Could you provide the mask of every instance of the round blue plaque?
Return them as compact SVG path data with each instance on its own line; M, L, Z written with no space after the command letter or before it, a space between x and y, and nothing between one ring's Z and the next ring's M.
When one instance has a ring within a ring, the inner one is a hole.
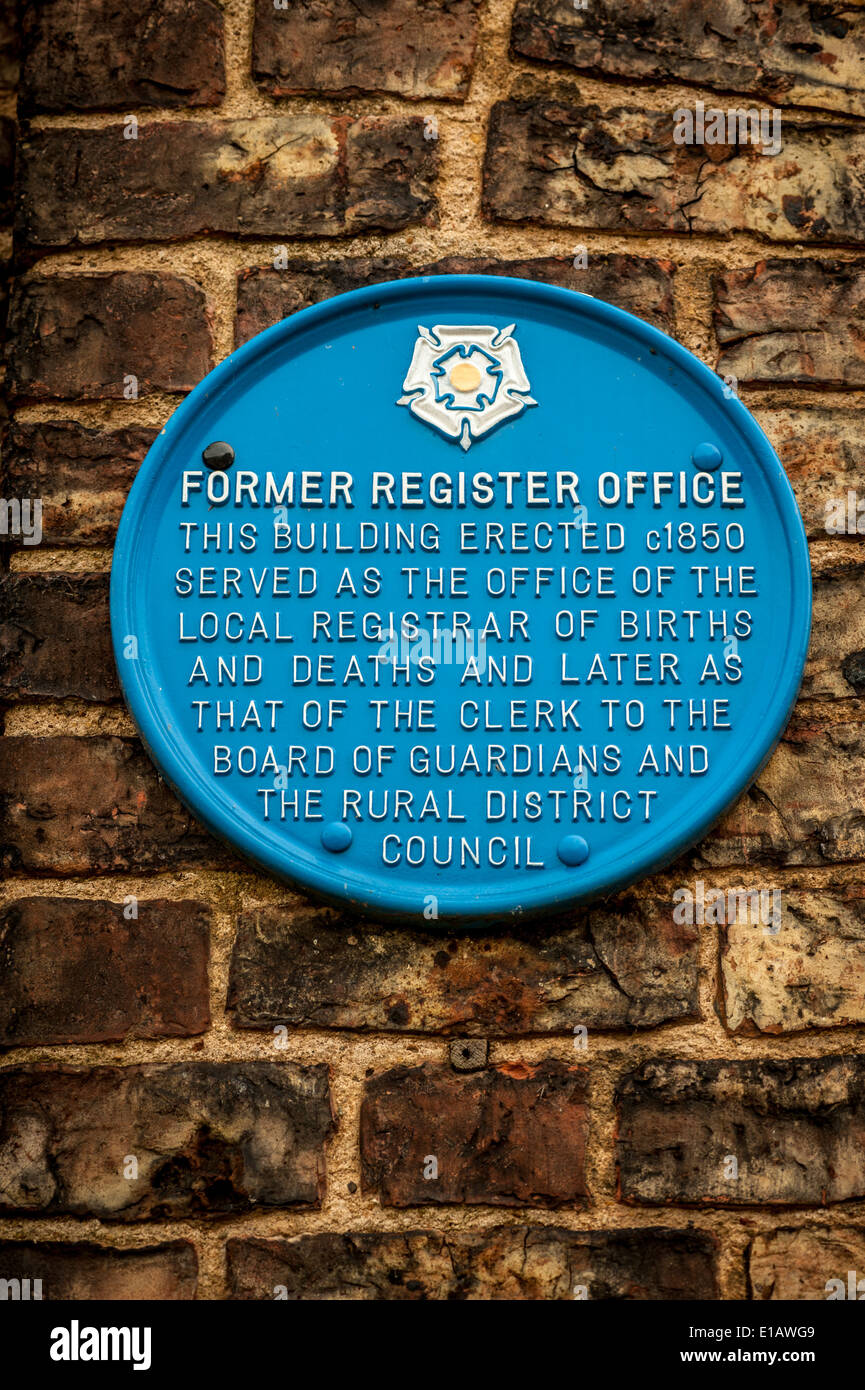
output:
M503 920L588 899L641 878L692 845L751 782L779 738L800 684L810 628L810 569L802 523L781 463L748 412L711 371L670 338L626 313L570 291L520 280L448 275L373 286L313 306L249 341L212 372L175 412L143 463L123 514L112 571L111 604L115 653L128 706L157 767L195 815L247 857L317 894L376 913L442 924Z

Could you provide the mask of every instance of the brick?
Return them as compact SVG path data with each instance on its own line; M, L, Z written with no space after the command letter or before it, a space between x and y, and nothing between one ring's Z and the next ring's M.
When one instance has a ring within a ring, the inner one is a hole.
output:
M753 413L776 449L794 490L808 538L826 538L826 524L838 502L862 485L860 461L865 450L865 427L860 410L840 408L814 410L757 408ZM865 524L863 532L852 538L865 545Z
M233 866L230 856L190 815L161 780L137 740L102 736L79 737L53 736L40 738L23 735L3 739L0 747L0 855L6 869L75 876L102 872L145 871L178 867Z
M434 222L436 142L425 140L422 117L349 117L299 112L284 116L226 121L141 123L136 140L124 140L122 123L94 129L59 127L34 132L20 144L19 231L22 239L40 248L115 241L174 240L210 233L286 238L346 235Z
M825 571L813 584L813 612L811 642L800 697L830 700L865 695L865 564Z
M364 1191L376 1190L382 1205L399 1207L451 1203L516 1206L557 1206L586 1197L585 1154L588 1119L586 1100L588 1069L549 1059L535 1065L511 1062L466 1075L455 1073L449 1066L428 1063L414 1068L399 1066L371 1078L365 1084L360 1123L360 1148ZM424 1173L430 1155L437 1160L438 1176L425 1178Z
M117 108L211 106L219 103L225 92L222 8L212 0L146 0L143 5L129 6L121 0L89 0L84 6L76 0L44 0L38 5L22 6L23 59L20 100L24 111L108 110Z
M841 665L842 674L847 683L856 693L860 697L865 696L865 650L860 649L848 654L844 659Z
M203 290L194 282L172 274L124 271L100 274L30 276L16 282L10 307L8 333L11 343L9 384L11 392L30 399L122 399L131 389L128 377L135 376L141 397L154 391L188 392L212 366L212 337L210 317Z
M721 348L716 367L722 375L733 375L743 384L790 384L821 387L857 387L865 384L865 267L856 262L771 259L713 276L715 333Z
M196 901L143 900L130 904L71 898L30 897L11 902L0 915L0 1045L23 1046L112 1041L133 1037L178 1037L202 1034L209 1026L208 958L210 910Z
M230 1239L227 1244L229 1298L237 1300L273 1299L275 1288L291 1300L558 1300L573 1299L579 1286L585 1288L589 1300L714 1299L718 1297L713 1239L706 1233L665 1229L574 1231L554 1226L509 1225L477 1230L324 1233L291 1239Z
M783 888L781 929L775 935L748 923L745 912L721 928L721 1001L726 1025L734 1032L745 1034L782 1034L810 1028L865 1024L865 902L860 891L815 892Z
M699 845L695 861L699 866L722 867L729 865L777 866L816 865L861 860L865 854L865 825L862 818L860 789L865 779L865 725L838 716L834 719L800 710L795 712L776 750L751 787Z
M11 221L14 208L14 180L16 137L16 124L13 118L0 115L0 220L4 224Z
M2 496L42 500L43 545L53 547L112 545L128 491L157 431L149 428L137 427L115 430L88 428L71 421L22 423L13 420L2 451Z
M617 1092L617 1158L621 1199L634 1203L817 1205L865 1197L865 1146L861 1143L865 1118L865 1064L859 1057L825 1056L737 1062L660 1059L647 1062L622 1080ZM737 1158L738 1178L725 1177L728 1155Z
M2 365L6 335L6 326L9 297L9 288L10 260L0 255L0 382L5 380L5 371ZM0 398L0 434L6 431L8 417L8 403L5 391ZM2 458L0 458L0 467L2 467Z
M0 1279L30 1281L29 1292L33 1298L33 1280L41 1280L42 1301L158 1301L195 1299L197 1286L197 1259L194 1246L183 1239L154 1246L120 1249L85 1243L69 1242L0 1241Z
M653 323L670 333L674 330L673 291L674 266L669 262L621 254L592 255L586 269L576 270L571 259L565 257L507 260L488 258L449 257L419 267L395 258L349 257L317 262L299 259L290 260L283 270L252 268L239 272L236 335L237 345L293 313L335 295L367 285L410 276L453 274L478 274L517 277L569 288L606 300Z
M858 1282L865 1272L865 1227L830 1227L784 1228L758 1234L752 1239L747 1252L747 1269L750 1297L763 1301L790 1300L826 1301L830 1293L838 1295L838 1286L829 1284L831 1280L841 1280L845 1298L849 1296L849 1271L855 1271L854 1282ZM860 1302L863 1294L857 1290L853 1296Z
M318 1207L325 1184L325 1145L333 1129L327 1067L265 1062L185 1063L88 1070L34 1066L0 1072L0 1108L6 1114L0 1150L0 1211L22 1214L90 1216L124 1222L225 1216L270 1207ZM125 1177L129 1157L137 1158L138 1177Z
M0 93L12 93L16 91L19 80L19 64L20 46L18 18L21 7L16 0L0 0Z
M278 10L271 0L256 0L252 48L252 78L273 96L308 94L346 97L369 93L392 93L415 100L466 100L474 63L481 0L379 0L371 14L347 0L290 0L286 7Z
M28 573L0 575L0 697L10 700L26 700L75 698L94 701L116 701L120 694L111 645L109 610L109 575L101 574Z
M484 171L483 210L489 219L611 231L730 235L743 230L771 242L865 242L865 133L858 126L811 123L784 127L782 152L769 158L752 144L703 147L673 142L673 112L623 106L607 112L581 102L573 92L549 92L498 102L491 111Z
M644 0L593 0L584 10L575 9L569 0L519 0L514 15L511 44L514 56L564 64L585 72L659 82L684 80L730 92L753 93L775 102L865 114L865 15L855 6L839 2L817 5L801 0L741 5L740 0L670 0L662 6L648 6ZM738 103L725 98L724 108Z
M238 1028L269 1028L279 1023L303 1027L491 1035L516 1035L570 1032L578 1024L594 1028L643 1027L699 1014L697 931L674 925L672 902L631 895L539 928L448 935L395 928L383 932L296 901L241 914L231 960L228 1008Z

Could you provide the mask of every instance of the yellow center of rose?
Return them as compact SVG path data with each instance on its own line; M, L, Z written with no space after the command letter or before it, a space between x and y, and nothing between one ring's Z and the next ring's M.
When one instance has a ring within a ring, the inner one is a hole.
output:
M449 374L449 381L454 390L461 393L469 393L475 391L481 383L481 372L472 362L459 362L451 370Z

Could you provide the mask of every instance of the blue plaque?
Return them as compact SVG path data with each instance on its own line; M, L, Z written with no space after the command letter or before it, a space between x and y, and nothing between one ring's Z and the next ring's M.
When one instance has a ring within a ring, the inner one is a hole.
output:
M443 276L372 286L311 307L249 341L212 372L176 411L141 466L121 521L112 576L112 625L117 662L128 705L155 764L195 815L251 860L315 893L378 914L448 924L507 919L588 899L639 879L694 844L754 778L782 732L800 683L810 628L810 569L802 522L780 461L747 411L711 371L669 337L624 312L570 291L520 280Z

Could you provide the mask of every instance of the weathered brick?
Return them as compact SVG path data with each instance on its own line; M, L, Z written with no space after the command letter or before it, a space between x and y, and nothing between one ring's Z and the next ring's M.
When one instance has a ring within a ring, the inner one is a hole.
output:
M280 237L337 236L433 222L436 142L425 140L422 117L357 117L300 114L216 122L155 122L140 125L136 140L124 140L122 123L95 129L60 127L32 132L19 146L20 236L37 248L104 241L173 240L209 233Z
M41 499L43 544L49 547L112 544L129 488L144 457L158 431L141 427L113 430L90 429L72 421L23 423L13 420L4 443L0 469L2 497Z
M813 584L813 613L810 649L801 690L801 698L838 699L865 694L865 564L824 572Z
M841 671L846 684L853 689L859 697L865 696L865 649L859 649L849 653L841 662Z
M519 0L514 15L511 44L514 55L563 64L587 72L654 81L686 80L727 91L755 93L774 101L865 114L865 16L859 7L839 0L817 5L804 0L742 4L740 0L668 0L662 5L648 5L645 0L596 0L579 10L568 0Z
M734 375L741 383L809 385L823 387L855 387L865 385L865 266L857 262L771 259L713 277L715 333L721 348L716 368L723 375Z
M609 112L580 102L573 92L550 92L498 102L491 112L484 170L483 212L490 218L597 230L729 235L742 230L772 242L865 242L865 133L858 126L811 123L785 126L782 153L769 158L754 144L702 146L675 143L673 112L621 106Z
M325 1145L333 1129L327 1067L265 1062L197 1063L83 1070L42 1066L0 1071L0 1112L4 1117L0 1147L0 1210L22 1214L94 1216L104 1220L128 1221L212 1217L270 1207L319 1207L325 1184ZM129 1156L137 1159L137 1177L127 1177Z
M366 1081L360 1119L360 1148L364 1189L377 1191L383 1205L400 1207L449 1203L519 1206L556 1206L586 1197L585 1154L588 1119L586 1100L588 1069L549 1059L534 1065L511 1062L466 1075L438 1064L394 1068ZM437 1161L437 1176L427 1176L430 1156Z
M72 698L100 701L118 700L120 693L111 645L107 574L29 573L0 575L0 697L11 700L57 699Z
M696 862L704 866L749 865L816 865L858 860L865 857L865 828L861 808L861 788L865 779L865 725L838 717L836 721L801 710L795 712L776 750L751 787L698 846Z
M827 1287L831 1280L842 1280L845 1299L850 1296L849 1272L854 1271L854 1284L865 1274L865 1228L813 1226L802 1228L782 1228L756 1235L750 1243L747 1254L747 1268L750 1296L760 1301L791 1300L825 1301L831 1293L839 1294L837 1285ZM855 1290L852 1296L861 1301L862 1293Z
M212 350L211 322L203 289L191 281L170 273L128 272L26 277L16 283L10 306L8 330L10 341L10 390L31 399L121 399L134 388L128 378L135 377L139 396L155 391L188 392L210 370Z
M567 257L512 260L498 260L490 258L449 257L419 267L394 258L343 258L319 262L297 259L289 261L284 269L252 268L239 272L236 339L238 345L290 314L335 295L370 284L413 276L452 274L482 274L523 278L573 289L613 303L672 333L674 328L673 305L673 266L668 262L621 254L592 255L586 268L578 271Z
M647 1062L623 1079L617 1093L617 1157L621 1195L624 1201L640 1203L679 1203L804 1205L843 1201L865 1196L865 1062L856 1056L817 1057L737 1062L661 1059ZM729 1156L737 1160L738 1177L727 1177Z
M7 869L66 875L162 869L180 866L230 866L233 862L222 847L190 815L161 780L137 740L114 737L20 736L4 738L0 744L0 860Z
M107 1041L132 1037L170 1037L200 1034L209 1027L208 962L210 912L201 902L158 899L119 903L87 899L32 897L11 902L0 915L0 1046L24 1046Z
M116 0L43 0L38 5L22 5L22 47L21 101L24 110L62 111L140 107L208 106L219 103L225 92L222 8L212 0L148 0L133 6Z
M41 1281L40 1299L47 1302L88 1300L111 1301L178 1301L195 1299L197 1286L197 1259L194 1246L184 1239L153 1246L118 1249L93 1244L66 1242L0 1241L0 1279L29 1281L30 1298L34 1297L33 1280Z
M379 0L370 14L348 0L290 0L285 8L276 8L271 0L256 0L252 50L253 78L274 96L310 93L315 95L350 96L366 93L394 93L411 99L464 100L467 95L475 58L480 0Z
M777 451L794 490L808 538L825 538L827 520L840 500L846 502L848 492L861 487L861 459L865 450L865 423L860 410L839 408L813 410L757 408L753 413ZM853 538L865 544L865 520L862 532Z
M664 1229L575 1231L553 1226L509 1225L480 1230L324 1233L287 1240L231 1239L227 1244L229 1297L242 1300L274 1299L274 1288L291 1300L573 1300L577 1289L585 1287L588 1300L717 1299L714 1240L707 1233Z
M861 890L817 892L783 888L782 919L778 933L767 932L759 925L749 925L744 911L721 928L721 971L722 1003L726 1024L733 1032L778 1034L809 1028L865 1024L865 902Z
M14 208L14 181L16 138L16 123L12 117L2 116L0 120L0 222L5 224L11 220Z
M451 935L393 928L382 932L296 901L244 913L239 919L231 962L228 1008L239 1028L266 1028L282 1022L295 1026L488 1035L537 1034L570 1031L578 1024L600 1029L649 1026L698 1014L698 947L696 929L674 925L672 902L631 895L542 928Z
M19 34L19 11L24 7L19 5L18 0L0 0L0 93L13 93L18 86L19 74L20 39Z
M2 364L3 352L6 336L6 322L8 310L9 292L10 260L0 255L0 381L5 381L5 372ZM6 430L8 416L8 404L5 391L0 398L0 434Z

